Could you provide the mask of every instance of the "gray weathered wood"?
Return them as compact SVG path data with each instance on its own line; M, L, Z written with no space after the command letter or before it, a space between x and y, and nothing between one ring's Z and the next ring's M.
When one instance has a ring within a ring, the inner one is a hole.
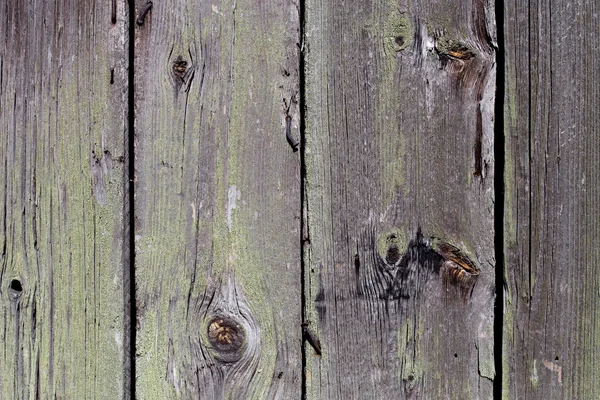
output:
M173 5L156 1L141 26L136 27L135 184L137 323L136 392L139 398L257 398L298 398L302 381L300 308L300 159L286 142L285 125L286 110L293 117L291 134L298 137L298 94L299 14L297 5L287 1L237 1L217 2L183 1ZM139 11L147 2L136 3Z
M308 232L304 254L306 258L306 313L310 329L321 342L321 357L307 345L307 392L310 399L397 398L491 398L494 375L493 342L494 259L493 208L494 201L493 116L495 85L495 19L492 1L340 1L322 2L307 0L306 21L306 212ZM469 275L460 265L474 272Z
M126 317L127 250L124 246L125 207L127 130L127 15L124 2L117 1L116 20L111 22L111 1L88 3L66 1L4 1L0 5L0 395L2 399L44 399L125 398L127 391L127 350L129 330Z
M547 2L507 2L505 7L506 74L505 119L506 152L505 241L507 291L505 304L503 397L525 399L600 399L600 321L598 314L600 256L598 246L600 239L600 192L598 185L600 174L600 138L598 132L600 101L600 78L598 1L569 1L551 0Z

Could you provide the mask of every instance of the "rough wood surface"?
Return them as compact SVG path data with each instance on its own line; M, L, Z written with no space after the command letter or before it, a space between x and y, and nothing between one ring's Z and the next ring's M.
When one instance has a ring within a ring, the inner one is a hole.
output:
M118 0L114 24L112 20L112 1L87 3L67 0L52 2L30 1L3 1L0 6L0 396L4 399L45 399L124 398L127 391L126 360L128 335L124 291L128 271L124 232L124 189L126 184L127 114L127 17L124 3Z
M493 342L494 261L493 232L493 115L495 84L495 16L491 1L321 1L306 0L306 222L309 227L304 249L306 260L306 311L308 327L321 344L320 357L307 345L307 394L310 399L399 398L491 398L494 375Z
M240 1L207 2L183 1L173 5L156 1L136 30L135 167L136 273L137 326L136 391L138 398L257 398L298 398L302 382L300 306L300 159L286 141L286 112L291 118L291 135L298 138L298 96L299 12L296 3L281 0L268 2ZM138 11L145 8L146 1L136 3Z
M600 320L598 312L600 256L599 252L600 194L598 183L600 176L600 138L598 131L600 100L600 78L598 1L568 1L553 0L546 2L507 2L505 8L506 75L505 118L506 154L505 243L507 288L505 306L503 397L529 399L600 399Z

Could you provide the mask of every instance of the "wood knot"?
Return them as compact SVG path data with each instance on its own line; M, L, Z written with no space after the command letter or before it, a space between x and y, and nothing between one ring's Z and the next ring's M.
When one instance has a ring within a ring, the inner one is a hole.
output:
M384 52L388 55L393 56L406 48L412 44L412 39L414 36L414 25L410 16L406 13L401 13L397 11L392 11L384 22L383 43Z
M182 79L183 79L187 70L187 61L186 61L180 56L179 55L175 61L174 60L173 67L173 71L175 75Z
M405 40L404 36L399 35L394 38L394 40L399 49L400 49L404 48Z
M23 289L21 281L17 279L13 279L10 284L9 289L9 295L12 301L15 301L19 299L22 293Z
M448 39L442 37L438 39L435 48L441 59L469 60L476 56L474 52L465 44L456 40Z
M403 257L402 251L405 251L407 245L405 236L399 230L395 229L390 232L385 233L379 236L377 240L377 251L379 255L388 267L394 267L398 265Z
M396 243L392 242L391 242L387 250L386 257L386 262L389 264L395 264L400 258L401 257L399 249Z
M223 362L234 362L240 359L244 349L246 336L244 328L230 317L219 316L212 319L208 325L208 339L211 345L217 352L216 357Z
M436 241L433 245L434 250L443 258L441 270L443 279L449 283L457 285L467 291L471 291L480 272L479 268L475 266L468 256L458 248L448 243L441 241Z

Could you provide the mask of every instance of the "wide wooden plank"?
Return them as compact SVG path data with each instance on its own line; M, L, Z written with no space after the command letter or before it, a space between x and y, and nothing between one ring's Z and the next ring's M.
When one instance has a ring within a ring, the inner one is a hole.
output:
M484 1L322 1L306 0L306 221L309 232L305 242L306 316L309 331L320 344L321 355L306 345L307 396L312 399L407 398L490 398L495 375L493 354L494 252L493 210L494 200L493 118L495 85L495 18L492 2Z
M239 1L212 2L184 1L173 4L155 2L142 19L147 2L137 2L135 77L135 186L137 321L136 393L139 398L258 398L297 398L301 385L300 159L286 141L286 115L291 116L290 133L297 138L298 108L299 11L296 4L282 0L265 2Z
M127 15L125 2L119 1L93 2L65 1L5 1L0 6L0 204L0 398L5 399L73 399L96 398L117 399L127 397L127 340L129 333L126 302L128 265L126 244L130 239L124 235L127 179L126 157L127 141Z
M600 138L598 131L600 100L600 78L598 1L569 1L552 0L544 2L508 2L505 6L506 73L505 120L506 149L505 242L507 290L505 304L503 397L530 399L600 399L600 318L598 312L600 255L598 248L600 237L600 190L597 183L600 177Z

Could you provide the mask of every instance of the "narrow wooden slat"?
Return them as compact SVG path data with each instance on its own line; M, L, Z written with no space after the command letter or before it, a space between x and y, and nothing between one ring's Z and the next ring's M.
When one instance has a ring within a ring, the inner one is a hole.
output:
M600 78L598 1L551 1L544 2L507 2L505 7L506 74L505 119L506 152L505 243L507 292L504 337L504 373L503 392L505 398L550 399L600 399L600 320L597 306L600 290L597 272L600 268L598 244L600 237L600 191L597 184L600 177L600 138L598 131L600 100Z
M286 110L292 118L290 133L298 138L298 7L291 2L220 1L214 2L184 1L174 4L155 2L136 31L135 162L135 183L137 322L136 392L139 398L258 398L297 398L301 388L300 263L300 153L292 151L285 138ZM138 13L147 2L137 2Z
M307 394L310 399L399 398L490 398L495 374L493 352L494 254L493 210L494 202L493 118L495 85L495 19L492 1L322 1L306 0L306 182L308 236L304 252L306 259L306 311L308 328L322 346L320 356L307 345Z
M0 398L5 399L125 398L127 390L127 326L124 287L128 271L124 232L125 219L127 126L127 15L124 2L116 1L115 19L112 23L112 1L88 3L74 1L6 1L0 7L0 192Z

